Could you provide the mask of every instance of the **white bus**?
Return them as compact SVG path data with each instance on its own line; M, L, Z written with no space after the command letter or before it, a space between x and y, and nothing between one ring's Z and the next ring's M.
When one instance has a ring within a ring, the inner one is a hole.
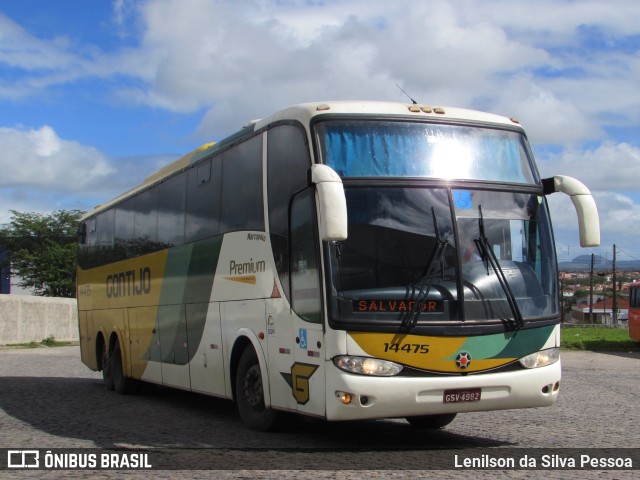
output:
M152 175L136 188L84 215L81 225L77 277L82 360L92 370L102 370L105 386L124 394L134 391L141 380L235 400L242 420L252 429L271 430L286 411L337 421L402 416L416 426L440 428L462 412L547 406L553 404L560 388L560 316L554 243L545 195L559 190L570 195L577 209L582 246L599 244L598 213L588 188L568 176L541 180L523 129L516 120L476 111L411 104L372 102L332 102L295 105L251 124L219 143L206 145Z

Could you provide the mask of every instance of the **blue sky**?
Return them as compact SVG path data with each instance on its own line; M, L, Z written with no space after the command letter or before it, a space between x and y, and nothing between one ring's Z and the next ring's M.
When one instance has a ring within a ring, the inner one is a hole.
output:
M640 258L640 3L635 0L600 1L434 0L327 0L321 1L273 0L2 0L0 8L0 224L9 220L9 210L48 212L58 209L88 209L131 187L160 166L210 140L218 140L250 121L297 102L338 99L407 100L394 85L398 84L423 103L474 108L518 118L527 131L543 177L560 174L573 175L591 188L601 213L602 248L580 250L575 215L569 198L549 196L560 260L591 252L611 255L613 242L622 248L618 259Z

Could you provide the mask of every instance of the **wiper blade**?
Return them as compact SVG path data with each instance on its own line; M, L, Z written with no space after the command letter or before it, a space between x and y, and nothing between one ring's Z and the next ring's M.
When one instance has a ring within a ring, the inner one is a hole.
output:
M431 207L432 214L435 233L436 244L431 254L421 277L422 281L418 289L418 294L416 295L413 307L402 319L402 327L406 332L415 326L423 309L425 303L432 286L437 267L441 262L449 242L448 240L442 240L434 207Z
M513 321L517 330L524 326L524 320L508 281L493 250L490 245L485 233L484 223L481 205L479 205L479 238L474 240L481 257L485 264L488 272L488 266L490 264L507 298L508 303L513 315Z

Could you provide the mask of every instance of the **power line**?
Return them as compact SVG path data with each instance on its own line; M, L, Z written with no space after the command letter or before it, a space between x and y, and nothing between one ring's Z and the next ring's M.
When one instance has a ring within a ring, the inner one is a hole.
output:
M616 246L617 250L624 253L624 254L628 256L634 260L640 261L640 259L630 254L623 249L618 246Z

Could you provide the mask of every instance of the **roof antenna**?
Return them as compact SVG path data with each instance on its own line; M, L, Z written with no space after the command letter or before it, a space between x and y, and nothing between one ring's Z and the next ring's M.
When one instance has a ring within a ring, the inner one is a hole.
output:
M412 102L413 104L417 104L417 102L403 89L396 83L396 87L400 89Z

